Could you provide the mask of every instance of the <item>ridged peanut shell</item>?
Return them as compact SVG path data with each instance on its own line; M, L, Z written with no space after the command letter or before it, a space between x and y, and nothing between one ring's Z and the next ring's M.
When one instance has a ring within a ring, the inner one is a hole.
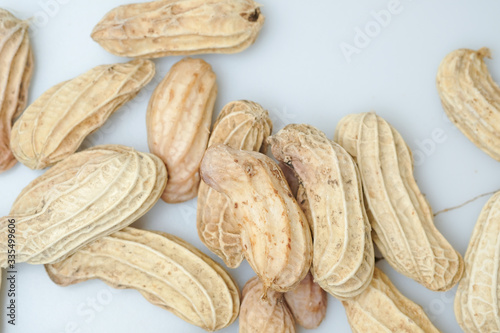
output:
M465 333L481 333L500 332L500 279L499 275L500 265L500 192L496 192L486 204L480 214L471 237L465 256L465 273L458 286L454 304L456 319Z
M229 198L234 215L239 224L242 246L246 259L262 281L266 289L270 288L280 292L285 292L294 288L305 276L308 272L310 267L312 254L312 242L308 222L293 196L282 172L277 164L264 154L256 152L238 150L222 144L218 144L209 148L206 152L202 162L201 171L203 179L209 186L224 194Z
M439 67L437 75L437 89L441 99L442 105L447 115L463 134L479 148L496 160L500 161L500 88L493 80L484 61L484 57L491 57L490 50L485 47L477 51L466 49L459 49L452 52L443 59Z
M158 200L164 188L167 177L166 170L162 162L152 154L140 153L130 148L114 145L97 147L72 155L55 166L27 186L21 193L13 205L10 215L0 219L1 240L0 245L0 267L6 267L7 251L7 228L9 219L16 219L16 263L27 262L33 264L41 264L57 262L70 255L86 244L124 228L146 213Z
M26 105L28 96L28 90L30 83L34 66L33 61L33 56L28 33L29 26L27 21L19 20L6 10L0 8L0 121L0 172L8 170L17 162L11 151L10 144L10 138L12 125L15 119L24 109Z
M174 236L164 233L130 228L126 228L111 235L101 238L85 247L61 262L45 266L50 277L57 285L66 286L92 279L100 279L112 287L122 289L136 289L151 303L167 310L184 320L208 331L214 331L230 325L236 318L239 312L240 300L238 287L228 273L210 258L186 242Z
M67 157L76 151L87 136L103 125L106 121L117 109L137 95L140 90L152 79L155 73L154 63L148 60L134 60L127 63L98 66L71 80L63 82L51 88L44 93L32 104L25 111L15 123L13 128L10 142L13 153L20 162L33 169L42 169L55 163Z
M267 291L267 295L265 299L261 297L266 291L264 286L258 278L254 277L246 283L243 291L243 295L239 320L239 333L295 333L295 322L292 314L283 296L283 294L275 291Z
M243 251L241 245L238 223L235 219L229 206L230 202L226 196L216 191L201 181L198 192L197 205L197 225L199 237L209 249L223 259L227 266L233 268L238 267L243 259ZM266 151L265 139L271 134L272 125L268 112L256 103L242 100L228 103L222 110L214 126L208 145L209 147L216 144L222 143L234 148L243 150Z
M372 112L348 115L339 122L335 135L335 141L345 148L356 160L361 174L368 216L373 230L373 240L385 258L396 270L420 283L431 290L442 291L451 289L461 278L464 266L461 256L442 235L435 226L431 207L418 187L413 175L413 158L410 150L399 133L382 118Z
M254 43L264 22L264 18L259 9L260 5L252 0L160 0L151 2L123 5L112 10L94 27L91 37L109 52L119 56L153 58L177 55L187 55L211 53L234 53L242 51Z
M314 329L318 327L326 316L327 304L327 294L318 284L314 282L312 274L310 273L306 275L306 276L295 289L287 292L284 295L286 302L297 324L307 329Z
M161 158L166 165L170 177L162 199L169 203L177 203L186 201L196 197L200 181L199 167L208 143L213 110L217 93L216 76L210 65L201 59L184 58L172 66L169 72L155 90L150 100L147 112L147 126L148 142L150 151Z
M410 300L400 293L385 274L380 269L375 268L373 278L367 289L362 293L352 299L343 301L347 317L353 333L361 333L365 332L376 333L398 332L413 333L438 333L440 332L431 322L421 307Z
M370 225L365 211L360 176L354 160L342 147L328 139L325 134L312 126L290 124L268 139L275 158L295 171L307 199L301 206L309 205L306 209L312 227L314 243L312 271L315 282L332 295L338 298L349 298L361 293L368 285L372 277L374 266L374 253Z

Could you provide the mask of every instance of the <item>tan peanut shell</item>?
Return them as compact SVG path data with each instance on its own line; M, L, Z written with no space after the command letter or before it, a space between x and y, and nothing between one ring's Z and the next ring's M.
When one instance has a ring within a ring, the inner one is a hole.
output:
M28 90L30 83L34 66L33 61L33 56L28 33L29 26L27 22L18 19L9 12L0 8L0 121L0 172L8 170L17 162L11 151L10 144L10 140L11 130L13 122L25 108L28 96Z
M314 241L313 262L311 271L315 282L332 295L338 298L349 298L361 293L368 285L372 277L374 266L374 253L370 227L363 203L363 195L359 173L354 160L342 147L328 139L325 134L312 126L290 124L268 139L275 158L295 171L305 191L307 198L306 216L310 217Z
M366 332L375 333L399 332L412 333L438 333L440 332L431 322L421 307L410 300L400 293L385 274L380 269L375 268L373 278L368 288L362 293L352 299L343 301L347 317L353 333L362 333Z
M70 156L50 169L44 174L29 184L18 197L12 207L10 215L0 219L0 267L6 267L8 249L6 240L8 232L9 219L16 219L16 263L27 262L33 264L53 263L63 259L88 243L126 227L147 212L158 200L164 188L167 177L166 170L162 162L152 154L140 153L130 148L116 145L96 147Z
M441 234L434 225L432 210L424 196L420 191L413 176L413 158L410 150L399 133L382 118L372 112L348 115L339 122L335 135L335 141L345 148L356 160L361 174L368 216L372 225L374 241L385 258L396 270L434 291L445 291L453 287L462 276L464 264L460 255Z
M454 303L456 319L465 333L481 333L500 332L500 285L499 278L500 262L499 258L500 248L500 192L496 192L486 204L480 214L471 237L465 257L465 273L459 284Z
M296 288L284 294L285 299L296 322L301 326L307 329L314 329L318 327L326 316L327 304L327 293L316 283L314 281L311 273L306 275L306 276Z
M239 312L240 300L238 287L228 273L214 261L192 246L179 238L165 233L130 228L126 228L113 234L104 237L82 248L64 261L46 266L47 273L56 284L66 286L92 279L100 279L112 287L122 289L137 289L148 301L173 313L185 321L209 331L219 330L230 325L236 318Z
M150 100L147 112L147 126L148 142L150 151L161 158L166 165L170 177L162 199L169 203L177 203L186 201L196 197L200 181L199 167L208 143L213 110L217 93L216 76L210 65L201 59L186 58L173 65L169 72L155 90Z
M87 136L99 128L117 109L137 95L140 90L153 78L155 71L154 63L148 60L135 60L128 63L98 66L73 79L59 84L49 89L30 105L19 119L15 122L10 141L12 150L17 159L31 169L42 169L63 159L75 152Z
M444 110L452 122L461 130L463 134L479 148L495 159L500 161L500 88L493 80L483 59L485 57L491 57L490 50L485 47L477 51L466 49L459 49L452 52L443 59L439 67L437 77L437 88Z
M151 2L124 5L111 10L96 26L91 34L92 38L110 53L120 56L153 58L176 55L188 55L210 53L234 53L242 51L254 43L264 22L264 18L259 9L260 5L252 0L160 0Z
M261 297L266 291L264 286L258 278L254 277L246 283L244 287L240 314L239 319L239 333L295 333L295 324L293 316L283 296L283 294L275 291L267 291L267 295L265 299Z
M198 192L197 213L197 225L199 237L209 249L223 259L227 266L233 268L238 267L243 259L243 251L241 245L238 223L233 216L229 200L226 196L216 191L201 181ZM208 146L222 143L237 149L259 151L266 151L265 139L271 134L272 125L268 112L256 103L248 101L235 101L227 104L222 110L215 124L209 141Z
M203 179L208 185L227 196L231 202L231 207L236 219L239 223L242 247L246 258L263 283L266 289L270 288L280 292L285 292L294 288L305 276L310 268L312 253L312 243L309 226L307 221L291 192L283 174L278 165L265 155L257 152L245 151L234 149L222 144L218 144L209 148L206 152L202 162L201 171Z

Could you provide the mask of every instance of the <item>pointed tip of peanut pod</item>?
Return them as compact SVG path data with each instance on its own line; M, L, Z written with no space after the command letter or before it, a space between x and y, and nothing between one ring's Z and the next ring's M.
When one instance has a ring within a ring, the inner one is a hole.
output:
M489 48L485 47L483 47L476 52L479 57L482 58L486 58L484 57L491 58L491 50Z
M268 286L264 286L263 289L263 294L261 296L261 300L266 301L268 300L268 291L269 287Z

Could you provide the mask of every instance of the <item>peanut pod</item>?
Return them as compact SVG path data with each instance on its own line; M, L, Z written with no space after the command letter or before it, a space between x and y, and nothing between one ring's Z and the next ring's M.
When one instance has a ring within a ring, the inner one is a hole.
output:
M434 291L443 291L451 289L461 278L464 266L461 256L440 233L434 225L432 210L424 196L420 191L413 176L413 158L410 150L399 133L382 118L371 112L345 116L339 123L335 135L335 141L345 148L356 160L361 174L368 216L373 230L372 236L381 253L396 270Z
M377 333L396 332L415 333L438 333L440 332L431 322L421 307L402 295L383 272L375 267L373 278L368 288L359 295L352 299L343 301L347 317L353 333L360 333L364 332Z
M243 259L243 252L239 232L238 223L235 219L230 208L230 203L226 196L216 191L201 181L198 192L197 215L197 225L199 237L209 249L223 259L227 266L233 268L238 267ZM227 104L222 110L215 124L209 141L208 146L222 143L234 148L243 150L266 151L265 139L271 134L272 124L268 112L256 103L245 101L238 101Z
M7 267L8 242L7 238L9 221L15 220L16 230L16 263L27 262L33 264L53 263L63 259L76 251L81 247L99 238L124 228L146 213L158 200L164 188L167 177L163 162L153 155L139 152L123 146L110 145L97 147L72 155L55 166L29 184L21 193L13 205L10 215L0 219L0 267Z
M307 329L314 329L318 327L326 316L327 304L327 293L316 283L313 280L312 274L309 272L296 288L284 294L286 302L296 322L301 326Z
M154 91L149 104L147 114L147 124L148 142L150 151L161 158L166 165L170 177L162 199L169 203L177 203L189 200L196 196L200 182L199 167L209 139L213 109L217 93L216 76L210 65L201 59L186 58L173 65L167 75Z
M295 333L295 324L293 316L283 296L283 294L275 291L267 291L267 296L263 300L262 295L266 292L263 284L256 276L247 282L243 290L241 309L239 319L239 333Z
M454 303L456 318L462 329L468 333L479 333L500 332L500 286L498 273L500 269L499 255L500 251L500 192L496 192L486 204L480 214L471 237L465 256L465 273L459 284Z
M234 149L222 144L209 147L202 162L201 171L203 179L209 186L224 194L229 198L235 217L239 224L241 237L241 242L245 257L264 284L265 289L271 288L280 292L285 292L292 289L303 279L309 270L312 253L312 242L308 222L293 196L281 170L270 158L260 153Z
M490 50L485 47L479 50L461 49L453 51L443 59L439 67L437 77L437 89L440 96L443 108L450 119L470 141L493 158L500 161L500 88L493 80L483 59L485 57L491 57Z
M176 0L159 0L151 2L124 5L111 10L94 28L91 35L93 39L109 52L119 56L153 58L176 55L188 55L208 53L234 53L242 51L254 43L264 22L264 16L260 13L259 5L252 0Z
M303 188L307 199L302 206L306 206L306 216L310 217L314 243L312 270L315 282L332 295L341 299L352 297L362 292L368 285L372 277L374 266L374 252L371 237L371 229L364 207L360 176L355 163L349 154L341 147L328 139L324 133L309 125L292 125L287 126L268 140L275 158L295 171Z
M102 238L82 248L77 252L63 261L52 265L46 265L46 269L51 279L58 285L65 286L96 278L100 279L114 288L127 289L137 289L148 301L173 313L185 321L209 331L214 331L229 326L238 316L240 301L238 287L227 272L210 258L186 242L174 236L165 233L126 228L111 235Z
M86 137L103 125L106 121L117 109L137 95L140 90L153 78L155 71L154 63L147 60L135 60L128 63L98 66L73 79L59 84L49 89L27 108L23 114L15 123L13 128L10 142L13 153L20 162L33 169L42 169L55 163L67 157L76 151Z
M14 120L24 109L26 105L28 96L28 90L30 83L34 66L33 61L33 56L28 33L29 26L27 22L18 19L9 12L0 8L0 121L0 172L8 170L17 162L10 148L10 138L12 125Z

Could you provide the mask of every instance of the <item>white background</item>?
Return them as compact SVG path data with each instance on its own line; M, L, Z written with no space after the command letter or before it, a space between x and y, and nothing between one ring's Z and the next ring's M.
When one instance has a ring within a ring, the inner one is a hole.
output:
M486 45L492 49L493 59L487 61L494 78L500 79L499 1L420 1L400 0L399 15L392 15L389 23L378 31L372 31L373 38L348 60L341 51L342 42L354 45L355 29L373 28L371 12L387 9L390 0L321 0L309 1L287 0L261 0L266 22L257 43L240 54L203 56L213 67L218 76L219 92L215 114L230 100L249 99L260 103L271 112L276 130L291 122L309 123L318 127L332 137L337 121L346 114L375 110L401 132L417 158L415 177L435 211L459 204L477 195L500 189L499 164L469 142L445 117L435 87L435 75L441 59L450 51L464 47L476 49ZM90 281L63 288L51 283L42 266L18 264L16 326L7 325L5 316L6 288L0 294L2 332L56 333L69 332L203 332L166 311L148 303L135 290L113 291L100 281ZM107 53L89 37L92 28L106 12L128 0L0 0L0 5L22 18L32 20L32 36L36 65L30 92L30 103L53 85L76 76L99 64L127 61ZM147 152L145 113L148 99L154 87L180 57L157 59L157 76L138 98L116 112L102 128L87 140L86 145L112 143L125 144ZM168 205L161 201L133 226L168 232L184 238L220 262L198 239L196 229L195 200L184 204ZM453 313L453 299L456 288L446 293L432 292L395 272L384 262L378 263L405 295L423 306L437 327L447 333L461 332ZM487 196L458 210L440 215L436 219L437 227L460 252L464 254L476 219ZM17 164L13 169L0 175L0 214L8 214L11 204L22 188L41 173ZM317 332L350 332L342 305L330 296L327 317ZM231 271L241 288L253 274L246 263ZM444 139L433 142L432 131L438 131ZM238 332L236 323L222 332Z

